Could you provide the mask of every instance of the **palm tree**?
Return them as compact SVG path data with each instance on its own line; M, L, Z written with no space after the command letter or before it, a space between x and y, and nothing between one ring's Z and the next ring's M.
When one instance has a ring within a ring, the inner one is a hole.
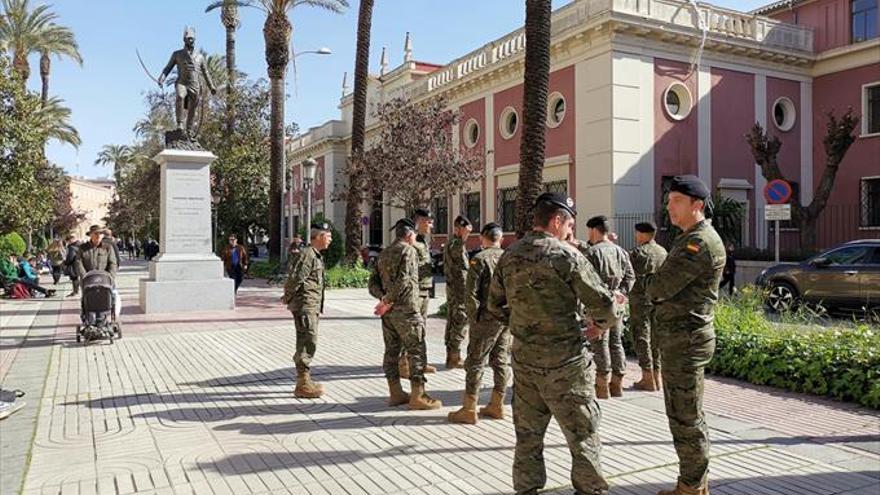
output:
M3 14L0 18L0 45L6 45L13 55L13 67L25 82L30 74L29 56L33 53L40 53L40 72L42 80L42 104L46 105L49 100L48 92L51 63L51 55L69 58L82 65L82 59L73 33L69 28L56 24L57 14L51 11L49 5L39 5L32 9L29 0L2 0Z
M349 5L347 0L260 0L252 3L266 14L266 20L263 29L267 70L270 81L270 162L271 166L270 177L269 209L270 233L269 254L271 259L277 260L280 256L281 221L281 179L285 165L283 161L285 141L284 130L284 106L285 100L284 79L290 56L292 26L287 13L298 6L304 5L321 8L336 13L341 13Z
M370 42L371 38L371 23L374 0L361 0L358 18L357 42L354 78L353 117L350 159L345 223L345 242L346 264L354 265L360 258L360 250L362 242L362 232L360 220L362 213L361 208L363 201L364 183L362 163L365 134Z
M76 128L70 123L71 110L63 105L63 100L57 97L51 97L45 103L36 113L37 121L46 133L48 139L54 139L64 144L69 144L77 148L81 145L81 139Z
M95 162L96 165L108 165L112 164L114 167L114 177L117 185L121 183L121 179L124 174L126 167L134 161L134 154L132 148L126 145L119 145L111 144L109 145L104 145L99 153Z
M525 30L526 44L523 91L523 130L520 149L520 165L516 211L517 236L520 237L531 229L531 212L534 201L541 192L542 187L545 146L545 125L550 63L551 17L552 13L551 0L526 0L526 9Z
M226 88L227 99L226 104L226 137L232 136L235 118L234 97L236 75L235 62L235 53L236 31L240 24L239 7L245 7L254 5L252 1L235 0L218 0L209 5L204 12L209 12L218 8L221 8L221 22L225 28L226 32L226 62L227 80L230 82Z

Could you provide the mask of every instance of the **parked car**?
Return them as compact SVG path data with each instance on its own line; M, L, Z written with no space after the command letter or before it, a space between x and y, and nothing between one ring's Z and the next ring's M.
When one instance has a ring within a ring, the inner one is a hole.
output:
M851 241L821 253L797 264L778 264L763 270L756 279L756 285L766 290L766 304L771 311L785 311L793 308L802 303L817 303L828 309L846 309L861 310L876 307L880 308L880 239Z

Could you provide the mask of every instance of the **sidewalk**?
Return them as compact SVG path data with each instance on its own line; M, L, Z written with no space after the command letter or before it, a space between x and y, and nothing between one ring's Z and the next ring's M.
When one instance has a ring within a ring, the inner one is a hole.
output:
M77 299L0 302L0 383L12 389L29 376L28 408L0 423L0 494L28 494L153 493L158 494L359 493L510 493L514 431L509 417L503 421L482 421L476 426L448 425L445 414L460 405L465 372L443 370L443 319L428 319L428 358L441 371L429 376L428 391L445 403L441 410L414 412L385 406L387 387L380 367L383 346L379 320L371 315L374 302L363 290L328 291L313 373L328 391L320 401L300 400L292 397L294 333L289 313L278 302L280 290L246 280L235 311L188 314L142 315L137 308L137 279L146 275L145 265L126 265L119 279L123 300L123 338L114 344L76 345L73 330L79 314ZM712 494L820 494L877 495L880 491L880 414L864 408L722 379L709 379L705 399L712 441ZM652 494L674 482L677 464L659 393L627 392L622 400L602 401L603 468L615 494ZM570 456L556 422L551 422L544 453L548 469L548 492L571 493L569 477ZM487 372L481 402L487 401L492 374ZM27 449L31 445L29 468L22 478ZM626 386L638 375L633 362ZM443 300L432 300L432 311Z

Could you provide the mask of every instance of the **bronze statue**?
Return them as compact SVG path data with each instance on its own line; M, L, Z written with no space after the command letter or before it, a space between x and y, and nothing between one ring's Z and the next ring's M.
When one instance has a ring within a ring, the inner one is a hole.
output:
M185 29L184 36L184 48L173 52L169 61L157 81L161 87L173 68L177 66L177 78L175 82L176 97L175 102L175 116L178 131L186 130L186 136L190 139L194 139L193 126L194 128L196 110L199 106L201 91L201 81L200 74L204 77L209 89L213 95L217 92L208 72L205 57L200 53L195 51L195 30L190 27ZM186 110L186 120L184 124L184 110Z

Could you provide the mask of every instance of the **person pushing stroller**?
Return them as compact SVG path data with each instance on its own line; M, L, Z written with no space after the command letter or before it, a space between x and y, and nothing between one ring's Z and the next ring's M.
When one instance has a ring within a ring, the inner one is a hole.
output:
M104 242L105 230L97 225L92 225L88 230L89 241L80 245L74 264L75 272L77 275L80 283L88 272L98 270L107 272L113 280L115 282L119 262L113 245ZM114 289L114 297L116 301L116 309L117 317L121 308L118 293Z

